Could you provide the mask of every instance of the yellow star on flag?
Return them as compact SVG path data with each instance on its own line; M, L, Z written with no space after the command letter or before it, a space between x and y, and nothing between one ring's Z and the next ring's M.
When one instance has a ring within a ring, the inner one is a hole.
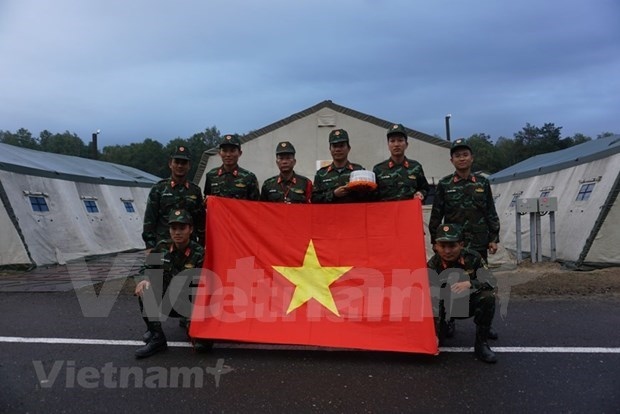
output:
M296 286L295 290L287 311L288 314L313 298L336 315L340 316L329 286L352 268L352 266L346 267L322 267L319 261L312 241L311 239L304 258L302 267L271 266L278 272Z

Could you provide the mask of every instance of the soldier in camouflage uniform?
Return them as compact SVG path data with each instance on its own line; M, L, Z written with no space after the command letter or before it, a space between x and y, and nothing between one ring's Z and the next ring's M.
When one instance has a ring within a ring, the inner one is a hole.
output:
M280 171L279 175L270 178L265 181L261 189L261 200L265 201L289 203L308 203L311 201L312 187L312 183L309 179L294 172L294 167L296 163L294 146L289 141L279 142L276 148L276 164Z
M456 171L452 174L441 179L437 186L429 223L429 230L432 244L435 245L435 231L442 222L459 224L462 229L465 246L469 249L477 251L487 262L487 250L492 254L496 253L499 240L500 223L495 206L491 188L488 180L482 176L471 172L474 158L471 148L463 138L454 141L451 148L451 161ZM450 320L449 336L453 334L455 324ZM497 332L491 328L490 339L497 339Z
M377 185L377 189L375 193L375 198L380 201L386 201L403 200L417 198L423 201L429 191L429 186L427 181L421 164L414 160L410 160L404 155L408 145L406 129L400 124L395 124L387 130L387 143L391 155L389 159L374 166L373 170Z
M351 148L347 131L343 129L337 129L330 132L329 137L329 145L333 161L330 165L319 169L315 175L311 201L314 203L346 203L367 201L370 196L366 193L349 189L347 186L351 172L364 169L361 165L349 162L348 157Z
M223 139L219 146L219 154L222 160L222 166L213 169L206 173L204 192L205 198L211 195L232 198L248 200L259 200L259 188L256 176L251 172L242 168L238 165L238 161L242 153L241 148L241 143L238 137L233 135L226 135Z
M204 202L200 188L195 184L188 180L187 175L191 167L191 156L187 147L178 146L170 157L168 165L171 171L171 177L160 181L153 186L148 196L144 219L142 236L147 249L151 249L160 241L169 237L168 224L167 220L171 211L175 209L183 209L188 211L192 216L194 224L194 233L192 239L203 245L205 241L205 215Z
M192 217L186 210L172 210L168 218L169 230L169 239L162 240L151 250L141 271L141 275L137 280L135 293L139 298L140 309L147 327L147 331L143 337L146 344L135 351L136 358L144 358L167 349L167 342L161 324L161 316L145 315L142 297L145 290L153 289L154 294L162 308L172 307L167 315L174 317L190 317L191 307L187 307L189 299L183 308L181 303L170 303L171 298L165 298L165 294L170 286L172 279L180 273L189 269L202 269L204 254L203 246L190 239L193 230ZM163 277L163 280L157 283L150 281L148 269L163 269L163 273L153 272L157 277ZM198 277L200 273L196 273L193 278L184 284L184 288L189 288L193 279ZM210 343L198 341L203 350ZM185 290L180 294L187 298L191 298Z
M459 225L448 223L439 226L435 231L435 248L437 253L433 255L427 264L429 271L431 289L435 292L433 306L437 320L436 327L439 340L441 345L447 324L446 319L446 305L450 305L449 310L450 316L461 319L473 316L476 325L475 354L480 360L490 363L495 363L497 359L495 354L490 348L487 342L489 331L495 312L495 280L488 269L485 260L475 251L464 248L464 244ZM455 310L455 301L466 300L461 309Z

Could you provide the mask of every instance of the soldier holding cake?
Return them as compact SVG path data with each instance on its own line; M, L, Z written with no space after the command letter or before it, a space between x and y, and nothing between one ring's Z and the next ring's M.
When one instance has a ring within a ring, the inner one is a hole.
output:
M318 170L314 179L314 185L312 193L312 203L345 203L369 201L370 197L368 192L353 188L349 186L350 178L353 172L364 170L362 166L358 164L352 163L348 160L348 155L351 148L347 131L343 129L337 129L330 132L329 137L330 152L333 160L331 164Z

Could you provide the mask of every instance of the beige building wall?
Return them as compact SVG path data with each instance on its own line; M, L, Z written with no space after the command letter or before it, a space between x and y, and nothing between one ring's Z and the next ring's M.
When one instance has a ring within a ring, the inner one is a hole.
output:
M255 173L261 185L264 180L279 173L275 164L275 148L279 141L291 141L296 149L297 164L295 169L297 173L313 179L317 168L317 161L331 160L328 141L330 130L341 128L347 130L350 138L351 150L349 157L350 161L361 164L368 170L372 170L373 166L389 157L386 138L386 129L352 116L335 111L330 108L323 108L316 112L294 121L243 144L241 148L243 152L239 162L240 166ZM444 147L409 137L409 146L406 153L407 157L421 163L430 184L436 183L442 177L452 172L453 168L449 160L449 148ZM222 162L216 153L208 158L205 171L218 167ZM200 177L199 186L204 188L204 174Z

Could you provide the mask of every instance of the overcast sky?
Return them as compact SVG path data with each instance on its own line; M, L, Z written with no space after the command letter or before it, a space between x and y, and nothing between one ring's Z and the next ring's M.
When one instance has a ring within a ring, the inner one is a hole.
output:
M44 128L52 132L73 131L87 143L93 131L100 129L99 146L140 142L149 137L165 143L176 137L186 138L213 125L224 133L248 133L328 99L340 105L430 134L445 137L444 115L451 113L452 138L483 132L495 139L502 136L511 138L528 123L539 126L549 122L562 127L563 138L579 132L592 137L606 131L620 133L620 0L244 0L0 0L0 130L27 129L37 137Z

